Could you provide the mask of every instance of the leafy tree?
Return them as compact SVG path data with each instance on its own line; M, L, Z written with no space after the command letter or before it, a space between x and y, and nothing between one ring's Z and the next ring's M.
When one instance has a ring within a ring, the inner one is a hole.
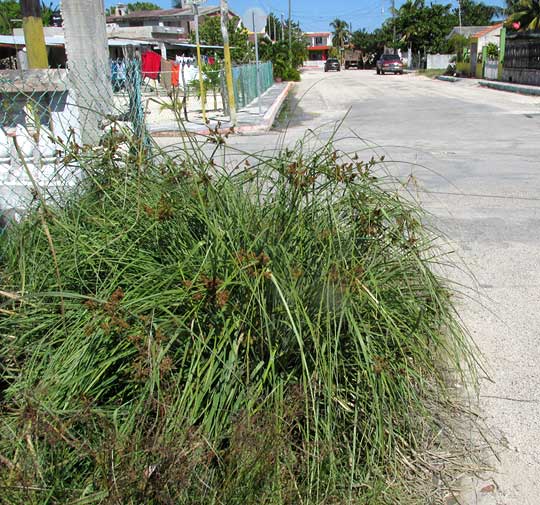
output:
M22 11L19 2L14 0L0 0L0 34L12 34L15 22L19 27L21 23L14 20L22 20ZM44 3L41 4L41 14L44 27L45 26L50 26L52 21L53 14L59 9L52 2L47 5Z
M385 39L384 35L380 29L378 29L372 32L368 32L364 29L355 31L352 35L351 41L355 48L368 53L377 54L383 50L385 43Z
M231 48L231 58L237 62L243 62L248 61L252 58L253 52L249 44L248 31L239 24L239 18L233 18L228 20L229 41ZM223 45L223 39L221 31L221 21L219 16L207 17L200 26L199 32L201 43L209 45ZM191 41L195 43L195 34L191 33Z
M0 2L0 34L8 34L12 33L13 27L13 19L21 19L21 12L19 3L16 1L5 0Z
M395 22L398 44L403 49L410 47L415 51L430 52L443 52L446 46L446 37L456 23L456 19L452 14L450 5L434 4L426 5L425 0L408 0L396 12ZM392 19L383 25L383 31L386 36L386 42L391 41L393 28Z
M477 2L473 0L461 0L461 8L462 24L465 26L483 26L491 24L496 17L501 17L504 13L504 9L497 6L484 4L483 2ZM453 12L454 16L458 17L458 9L456 8Z
M162 8L158 5L151 2L136 2L132 3L127 3L127 7L130 12L139 11L143 11L158 10ZM106 16L110 16L114 15L116 10L115 7L109 7L106 11Z
M509 16L518 11L518 7L520 2L520 0L506 0L506 4L505 13Z
M274 41L281 41L284 36L284 29L281 22L281 19L271 12L268 17L265 31L270 37Z
M540 31L540 0L520 0L516 7L516 11L508 18L507 24L511 26L515 24L518 24L520 30Z
M271 61L273 65L274 77L293 80L299 80L299 76L297 70L307 58L307 45L305 41L300 38L292 39L292 66L289 59L289 50L288 39L282 42L270 43L264 40L261 44L260 51L261 59L267 61Z
M349 40L350 36L349 26L347 22L341 19L336 18L330 24L333 31L333 35L332 42L335 47L343 48L345 44Z
M132 3L127 4L129 11L143 11L160 10L161 8L160 6L154 3L150 2L136 2Z

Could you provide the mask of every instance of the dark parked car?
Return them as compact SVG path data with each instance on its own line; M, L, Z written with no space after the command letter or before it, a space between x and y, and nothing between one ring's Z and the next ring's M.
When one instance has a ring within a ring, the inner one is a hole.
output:
M325 61L324 71L327 72L330 70L335 70L339 72L341 70L341 66L338 60L334 58L331 58Z
M392 72L395 74L403 74L403 63L398 55L390 54L384 54L376 61L376 68L377 74L385 74L385 72Z

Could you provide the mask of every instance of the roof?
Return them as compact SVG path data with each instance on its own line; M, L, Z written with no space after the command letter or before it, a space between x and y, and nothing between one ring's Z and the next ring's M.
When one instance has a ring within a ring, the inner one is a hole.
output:
M110 38L107 45L119 47L131 45L150 45L155 42L152 41L118 38ZM0 35L0 46L25 46L26 44L24 36L4 35ZM57 35L55 36L45 36L45 42L46 46L54 46L61 47L65 45L65 40L63 35Z
M489 26L461 26L463 27L455 26L452 30L446 38L446 39L450 39L453 35L462 35L468 37L474 36L478 32L491 27Z
M184 8L149 10L132 11L120 16L117 15L107 16L107 23L133 19L145 19L166 18L193 17L193 11L191 7L184 7ZM220 12L220 7L218 6L199 7L199 14L203 16L215 13ZM237 18L237 15L233 12L229 10L229 14Z
M310 51L315 51L328 50L332 47L331 46L325 45L322 45L318 46L312 46L308 47L309 52Z
M304 32L305 37L306 36L313 37L321 36L320 37L330 36L331 34L331 32Z
M504 24L505 23L501 22L486 28L473 35L474 38L479 38L484 36L495 30L502 28Z

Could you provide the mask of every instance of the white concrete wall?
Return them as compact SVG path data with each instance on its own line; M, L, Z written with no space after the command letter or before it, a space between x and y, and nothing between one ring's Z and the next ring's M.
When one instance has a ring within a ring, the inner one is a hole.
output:
M452 54L427 54L427 69L446 69L450 63L450 60L456 56Z
M494 43L498 47L500 47L500 35L502 27L490 32L482 37L478 38L478 53L482 52L483 47L490 43Z
M61 163L62 157L58 152L58 145L50 140L52 133L42 129L36 142L36 132L19 125L13 135L7 135L5 131L0 128L0 215L6 215L13 216L22 215L30 203L35 199L34 190L36 184L46 199L51 197L56 198L70 188L77 184L81 177L80 170L73 166L66 166Z

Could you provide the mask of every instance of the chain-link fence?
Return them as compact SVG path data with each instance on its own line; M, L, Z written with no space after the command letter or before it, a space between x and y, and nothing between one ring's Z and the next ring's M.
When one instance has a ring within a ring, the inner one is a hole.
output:
M189 61L163 68L157 75L144 75L139 59L111 60L106 76L96 79L90 77L95 69L85 72L63 69L33 70L0 70L0 217L12 213L21 214L27 206L41 197L57 201L67 187L73 188L81 178L76 157L71 154L85 144L97 149L106 143L107 135L121 130L146 145L150 127L183 122L202 123L202 103L198 69ZM219 121L227 121L226 87L223 69L218 65L204 65L202 71L207 117ZM257 76L256 65L246 65L234 68L234 88L238 108L243 108L257 97ZM273 84L271 63L262 63L260 67L260 84L261 94Z
M257 89L257 65L251 64L249 65L244 65L233 68L233 77L236 105L241 108L246 106L258 96ZM259 63L260 83L260 88L262 94L271 87L273 83L273 68L271 62Z

